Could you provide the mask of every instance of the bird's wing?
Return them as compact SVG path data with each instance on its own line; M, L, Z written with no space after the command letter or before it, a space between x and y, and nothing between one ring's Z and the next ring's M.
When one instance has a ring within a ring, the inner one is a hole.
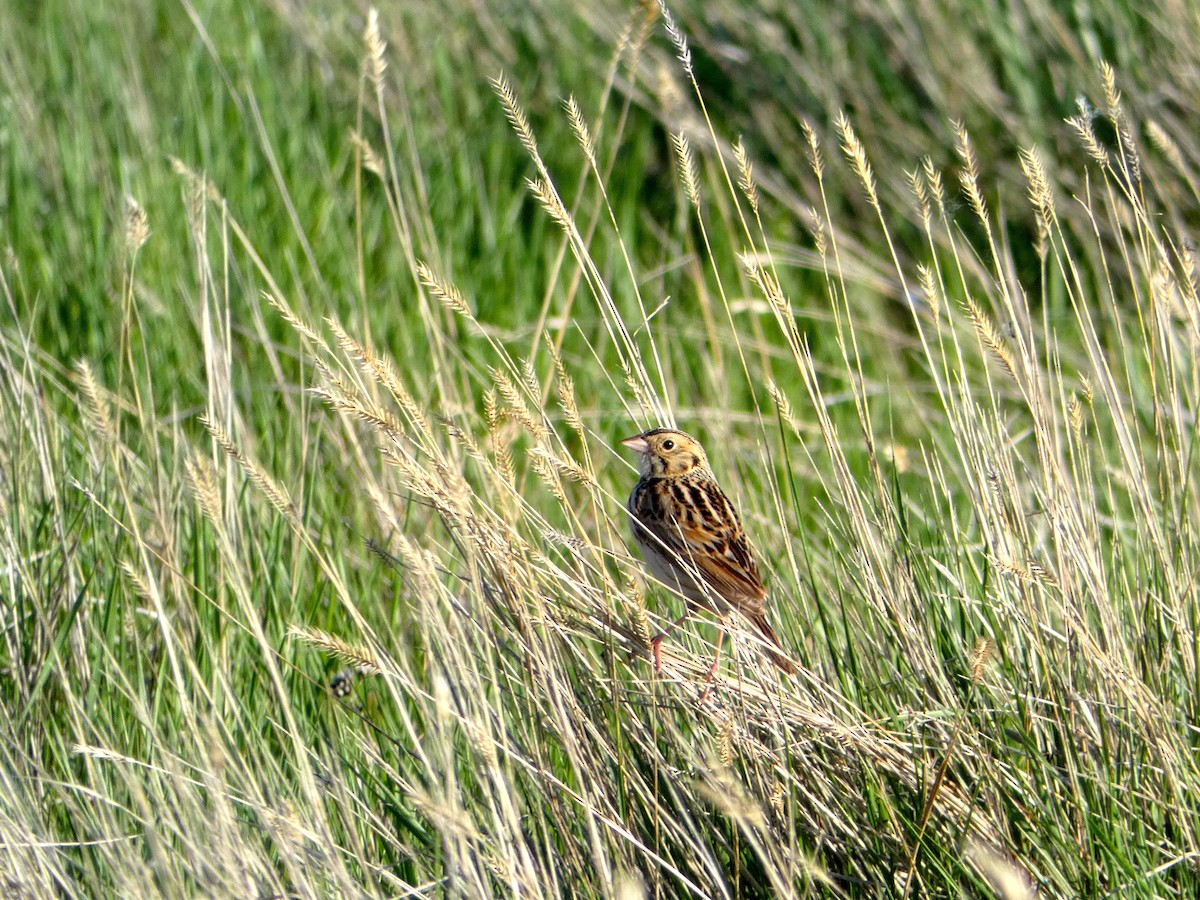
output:
M748 611L761 608L761 601L766 595L765 587L746 536L735 518L733 524L722 524L714 527L680 524L678 529L686 548L681 554L684 559L694 563L702 575L721 597Z
M720 597L747 612L761 610L766 591L753 554L733 504L713 481L671 486L677 502L663 505L658 514L639 517L644 527L688 568L694 566L701 580Z

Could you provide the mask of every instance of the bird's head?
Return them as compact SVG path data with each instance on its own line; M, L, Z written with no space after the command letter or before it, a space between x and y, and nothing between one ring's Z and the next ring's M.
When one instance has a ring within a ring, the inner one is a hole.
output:
M706 454L698 441L683 432L664 428L656 428L620 441L622 445L638 453L638 469L641 477L675 477L685 475L694 470L708 467Z

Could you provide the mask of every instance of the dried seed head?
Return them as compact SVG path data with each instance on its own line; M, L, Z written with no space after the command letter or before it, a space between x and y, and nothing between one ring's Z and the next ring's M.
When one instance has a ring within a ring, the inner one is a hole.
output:
M987 636L979 639L970 658L969 665L971 683L977 685L981 682L982 676L990 657L992 646L992 642Z
M908 178L924 228L927 233L930 229L932 216L929 194L924 177L919 171L908 172Z
M205 416L201 416L199 420L211 436L229 457L235 461L249 479L267 499L276 510L294 523L299 522L299 513L284 488L280 485L257 463L249 458L237 447L221 425Z
M835 124L842 141L842 149L852 165L867 194L868 200L877 211L881 211L873 170L862 145L844 112L839 111Z
M694 159L687 136L680 130L672 135L672 141L679 167L681 181L690 202L695 208L699 208L698 178Z
M366 50L368 71L374 87L377 92L382 91L384 74L386 70L386 62L385 58L386 44L380 33L378 11L372 6L368 12L368 21L364 33L364 43Z
M569 233L572 226L571 216L552 184L544 179L527 179L526 184L535 198L556 224Z
M117 438L116 429L113 422L107 399L95 378L92 368L86 360L81 358L76 364L80 385L86 400L85 411L88 423L106 443L114 443Z
M820 141L815 131L807 119L801 119L801 127L808 146L809 163L818 181L823 180L824 162L820 147Z
M540 155L534 135L526 117L518 102L515 92L507 78L503 73L492 79L492 85L500 100L506 115L517 134L519 139L532 158L540 160Z
M352 131L351 140L361 159L363 167L381 179L385 174L385 168L381 159L369 143L358 131Z
M922 166L929 192L936 206L940 218L944 218L946 213L945 204L945 193L943 185L941 172L936 168L931 157L924 157Z
M379 673L383 669L377 658L370 648L363 645L352 644L334 635L316 628L298 626L292 625L288 631L288 636L296 639L307 645L327 652L353 667L359 675L368 676Z
M1054 201L1049 179L1036 149L1031 148L1020 153L1020 163L1028 185L1028 195L1035 212L1037 227L1037 249L1039 257L1044 260L1048 252L1051 233L1051 225L1055 217Z
M1109 169L1111 165L1110 157L1095 134L1092 115L1085 109L1080 115L1068 118L1067 122L1076 132L1089 155L1104 169ZM1080 100L1081 107L1086 105L1086 101Z
M1014 358L993 322L974 301L968 298L965 303L965 309L974 326L981 341L999 361L1013 379L1017 379L1015 369Z
M206 518L218 529L224 528L220 497L212 467L208 459L193 452L185 462L185 471L194 496Z
M723 722L719 737L719 758L722 765L727 767L731 765L734 757L734 729L733 725L734 721L732 717L727 719Z
M567 505L567 498L556 468L544 454L538 453L531 453L530 457L532 466L542 482L546 485L556 499L563 505Z
M416 268L416 272L420 281L443 305L467 319L473 319L473 314L466 299L454 285L439 278L423 261L418 261Z
M147 242L150 232L147 215L144 209L132 195L127 194L125 198L125 227L124 234L126 247L131 252L136 252Z
M593 139L582 112L574 96L569 96L565 103L565 106L572 129L589 163L595 168L596 164Z
M963 123L955 121L956 150L963 165L960 175L960 182L970 205L979 220L986 224L988 217L988 210L979 183L979 169L968 133Z
M943 305L940 291L932 270L923 264L918 264L918 272L921 291L925 300L929 307L931 317L936 321L939 317Z
M677 57L689 78L695 79L691 54L685 36L678 28L663 0L659 0L659 10L668 34L676 48Z
M753 177L753 168L752 163L749 159L741 138L739 138L733 149L739 175L738 184L756 216L759 211L759 198L756 184Z

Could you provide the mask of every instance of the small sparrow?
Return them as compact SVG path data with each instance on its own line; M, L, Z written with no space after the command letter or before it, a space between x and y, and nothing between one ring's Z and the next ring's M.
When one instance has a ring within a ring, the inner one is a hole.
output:
M688 612L651 640L656 673L661 669L660 643L698 609L706 609L716 614L721 622L716 654L705 691L706 696L719 664L726 618L733 609L745 616L771 646L783 650L765 615L766 590L737 511L718 484L700 444L688 434L660 427L621 441L622 445L637 452L640 478L627 503L633 537L655 578L687 599ZM796 672L796 665L778 650L767 648L769 658L788 674Z

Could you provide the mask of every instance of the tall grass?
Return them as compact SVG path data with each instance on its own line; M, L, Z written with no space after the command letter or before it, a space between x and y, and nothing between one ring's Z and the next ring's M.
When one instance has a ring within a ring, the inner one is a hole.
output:
M0 536L3 603L0 877L12 896L1032 896L1191 896L1197 889L1195 449L1200 313L1194 268L1196 147L1174 105L1156 115L1144 83L1120 90L1143 50L1196 47L1196 23L1180 12L1171 32L1103 34L1121 64L1047 65L1013 35L1056 14L1036 4L978 26L999 45L998 69L903 53L921 90L898 84L885 47L849 73L813 63L841 14L814 15L808 47L788 17L676 18L649 4L503 24L480 10L426 48L444 11L415 7L351 17L283 7L222 19L216 6L124 19L61 0L62 21L7 9L2 73L13 97L0 124L25 138L0 166L9 187L0 338ZM698 436L740 509L770 578L772 619L801 673L782 677L741 633L708 701L699 703L716 630L694 622L664 647L664 672L653 674L648 639L680 609L628 550L624 502L636 476L615 439L670 422ZM167 101L152 65L181 59L184 135L156 121ZM917 7L910 24L944 33L945 48L982 47L963 23ZM1064 121L1042 79L1076 81L1085 98ZM1087 61L1099 28L1073 22L1056 32ZM571 57L540 90L528 49ZM470 35L487 47L490 82L461 67ZM918 99L934 96L949 125L923 128ZM80 82L62 60L84 50L95 78ZM971 97L1015 97L989 117ZM46 118L54 102L96 120ZM1200 108L1182 79L1175 105ZM162 155L128 155L129 140Z

